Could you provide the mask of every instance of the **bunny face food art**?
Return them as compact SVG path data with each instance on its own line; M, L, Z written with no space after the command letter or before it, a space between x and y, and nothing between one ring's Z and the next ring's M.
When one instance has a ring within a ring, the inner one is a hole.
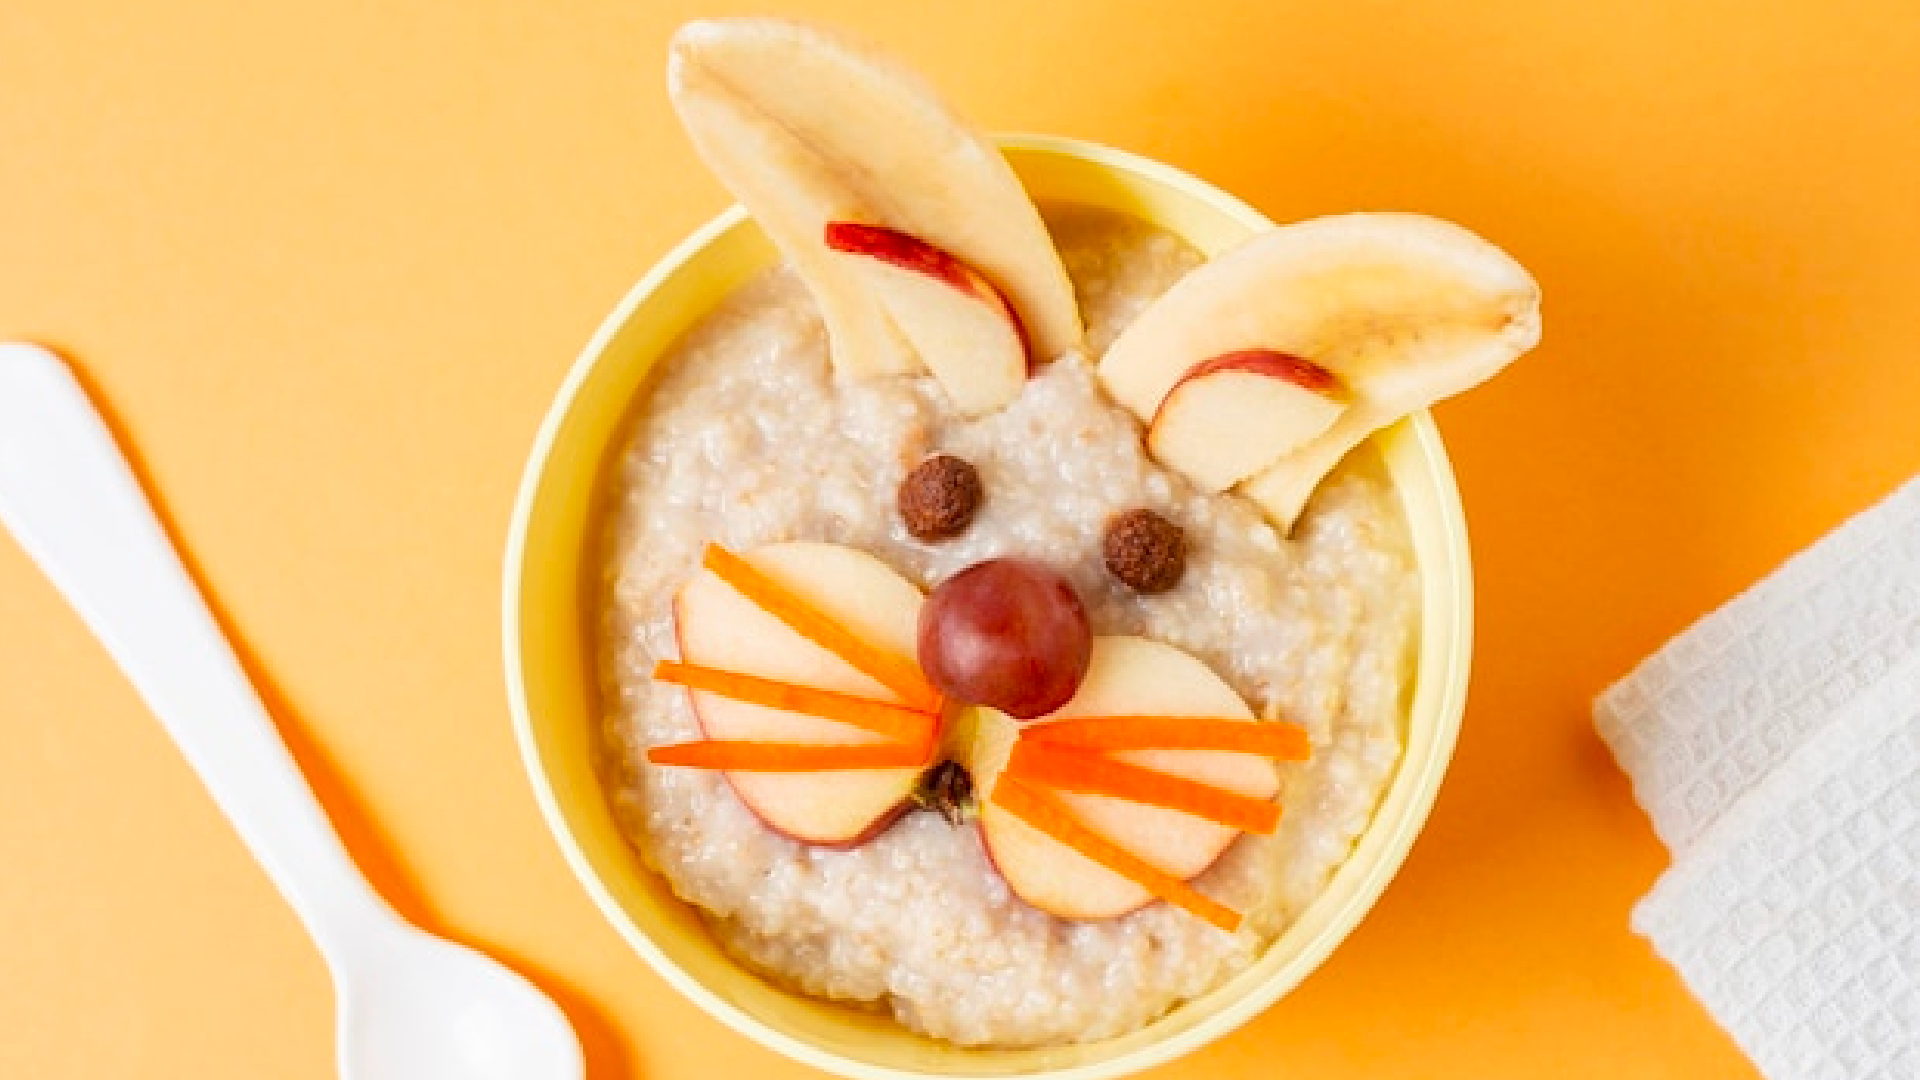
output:
M883 1008L909 1028L963 1045L1044 1046L1127 1034L1245 968L1318 894L1366 825L1396 764L1418 614L1418 577L1400 504L1365 437L1401 417L1489 377L1538 339L1537 287L1512 259L1461 228L1416 215L1351 214L1276 228L1210 260L1147 223L1077 207L1035 208L995 146L968 128L911 72L842 39L778 19L728 19L689 24L672 43L668 88L698 151L779 248L785 262L731 295L663 357L612 469L602 600L603 746L617 812L633 844L746 965L805 993Z

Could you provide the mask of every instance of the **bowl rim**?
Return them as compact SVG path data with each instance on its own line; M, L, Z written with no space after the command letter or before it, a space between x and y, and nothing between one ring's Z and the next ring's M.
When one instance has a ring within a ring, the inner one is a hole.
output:
M662 979L726 1027L773 1051L829 1073L865 1080L915 1080L956 1074L922 1072L858 1060L805 1041L750 1014L693 977L637 926L593 866L570 826L543 760L527 695L520 600L531 520L556 442L589 377L637 308L706 247L750 217L736 202L699 226L657 260L606 315L568 369L539 426L516 490L502 569L502 635L505 683L516 746L545 825L573 874L605 918ZM1408 802L1364 876L1355 885L1341 917L1308 940L1287 964L1206 1019L1108 1059L1042 1068L1021 1075L1058 1080L1106 1080L1170 1062L1233 1032L1267 1009L1320 967L1372 910L1407 858L1429 816L1456 748L1465 709L1474 628L1473 573L1464 512L1451 462L1430 412L1421 409L1400 422L1438 492L1435 540L1441 564L1454 567L1450 626L1435 709L1434 750L1420 761ZM993 137L1001 148L1063 157L1145 178L1196 197L1258 231L1277 224L1244 200L1175 166L1122 149L1072 137L1036 134L1006 134ZM1409 762L1409 741L1355 845L1377 826L1387 798ZM1424 679L1416 666L1408 693ZM1423 587L1422 624L1430 617Z

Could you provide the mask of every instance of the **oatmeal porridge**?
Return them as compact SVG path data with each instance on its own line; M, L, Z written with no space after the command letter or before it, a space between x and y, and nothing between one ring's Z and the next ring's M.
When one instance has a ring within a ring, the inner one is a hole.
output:
M806 993L884 1009L910 1028L960 1045L1035 1046L1096 1040L1128 1033L1242 970L1319 893L1367 823L1400 754L1399 727L1418 617L1416 572L1397 498L1365 446L1324 482L1288 538L1241 497L1203 493L1147 455L1136 418L1104 395L1092 363L1143 308L1201 260L1183 241L1127 218L1057 207L1046 218L1086 321L1088 357L1069 352L1038 368L1007 407L972 419L955 413L937 381L922 374L851 380L830 369L826 332L799 277L777 268L739 289L662 359L612 468L601 593L602 762L623 828L644 859L706 917L716 937L744 964ZM647 749L701 736L685 690L653 680L656 663L677 658L673 602L712 542L738 551L780 541L824 541L869 553L925 591L982 561L1010 555L1050 565L1073 584L1095 635L1136 635L1185 650L1223 679L1261 718L1301 724L1313 744L1310 761L1279 764L1281 819L1273 835L1240 835L1192 884L1245 917L1231 933L1164 902L1106 919L1061 919L1026 904L996 870L971 819L910 811L855 848L806 845L765 826L718 772L649 764ZM1186 537L1186 572L1169 591L1144 595L1122 585L1101 565L1101 528L1117 515L1144 507L1178 525ZM972 463L984 498L964 532L936 544L915 539L901 522L894 495L910 468L935 453Z

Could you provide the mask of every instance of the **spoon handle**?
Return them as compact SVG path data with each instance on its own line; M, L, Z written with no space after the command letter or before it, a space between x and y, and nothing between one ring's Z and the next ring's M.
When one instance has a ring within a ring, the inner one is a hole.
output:
M384 906L349 858L158 521L112 435L63 361L31 344L0 343L0 520L78 612L162 723L240 836L328 957L335 955L326 933Z

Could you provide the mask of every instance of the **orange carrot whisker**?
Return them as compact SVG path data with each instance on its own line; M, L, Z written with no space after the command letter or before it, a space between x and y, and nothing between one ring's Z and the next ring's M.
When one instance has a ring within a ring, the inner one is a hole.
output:
M732 771L793 773L914 767L927 763L928 748L894 744L828 745L743 741L709 740L648 748L647 757L652 764Z
M1277 827L1281 811L1273 802L1228 791L1205 783L1072 748L1022 740L1014 744L1005 774L1026 782L1075 793L1107 796L1194 815L1245 832L1271 834Z
M714 694L740 702L799 713L860 728L902 743L923 744L932 737L936 718L905 706L698 665L661 661L652 675L655 680Z
M1022 731L1023 739L1092 750L1183 749L1247 753L1284 761L1307 761L1311 755L1311 743L1303 727L1287 722L1256 722L1230 718L1146 715L1136 716L1079 717L1029 726Z

